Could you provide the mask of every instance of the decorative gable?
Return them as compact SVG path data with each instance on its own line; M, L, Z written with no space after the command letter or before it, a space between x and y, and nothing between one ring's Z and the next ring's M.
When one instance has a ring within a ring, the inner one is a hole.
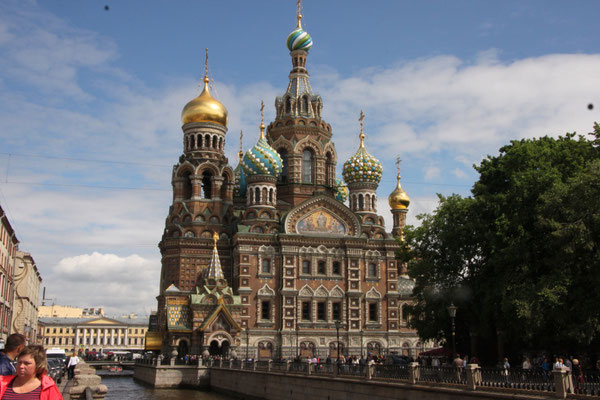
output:
M361 223L351 210L341 203L328 196L321 195L312 198L303 202L289 212L286 217L284 222L285 232L289 234L316 235L339 236L352 236L359 237L361 232Z

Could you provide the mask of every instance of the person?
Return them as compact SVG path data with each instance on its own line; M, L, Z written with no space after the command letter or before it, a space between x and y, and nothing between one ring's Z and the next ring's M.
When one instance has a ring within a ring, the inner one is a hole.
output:
M577 389L581 389L582 385L584 382L584 378L582 369L580 364L579 363L578 359L574 358L572 361L572 374L573 380Z
M74 371L77 365L80 361L78 357L75 352L73 352L71 357L70 357L67 365L68 371L68 379L70 380L74 378Z
M52 400L62 400L62 396L55 383L47 374L47 367L45 350L43 346L37 345L29 345L20 352L17 357L18 361L16 366L17 376L0 376L0 399L29 399Z
M524 360L522 364L522 369L525 370L530 370L532 367L531 363L528 357L524 357Z
M16 370L14 364L14 360L17 355L22 351L26 344L26 338L21 334L16 333L8 336L5 346L4 351L0 353L0 375L16 375Z

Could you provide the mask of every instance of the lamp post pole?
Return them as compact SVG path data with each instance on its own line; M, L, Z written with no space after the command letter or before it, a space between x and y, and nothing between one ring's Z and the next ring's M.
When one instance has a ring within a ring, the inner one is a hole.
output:
M249 329L247 326L245 330L246 336L246 362L249 358Z
M457 308L451 301L451 305L448 308L448 312L452 322L452 339L453 357L453 361L456 357L456 344L455 335L456 331L455 324L455 320Z
M298 360L299 356L299 352L298 354L299 348L299 327L297 323L295 328L296 332L296 357Z

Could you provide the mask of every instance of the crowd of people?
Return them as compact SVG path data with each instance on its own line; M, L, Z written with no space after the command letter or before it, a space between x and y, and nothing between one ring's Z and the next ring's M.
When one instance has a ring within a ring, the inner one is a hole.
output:
M6 339L4 351L0 353L0 400L62 400L62 396L53 379L48 376L46 354L44 347L40 345L27 345L25 337L20 334L12 334Z

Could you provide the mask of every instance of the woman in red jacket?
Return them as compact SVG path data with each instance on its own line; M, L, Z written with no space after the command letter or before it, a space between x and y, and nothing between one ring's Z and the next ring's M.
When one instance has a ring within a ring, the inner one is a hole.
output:
M45 349L41 346L37 345L31 345L26 347L19 353L16 370L18 375L6 376L0 377L0 400L62 400L62 396L55 383L47 374Z

